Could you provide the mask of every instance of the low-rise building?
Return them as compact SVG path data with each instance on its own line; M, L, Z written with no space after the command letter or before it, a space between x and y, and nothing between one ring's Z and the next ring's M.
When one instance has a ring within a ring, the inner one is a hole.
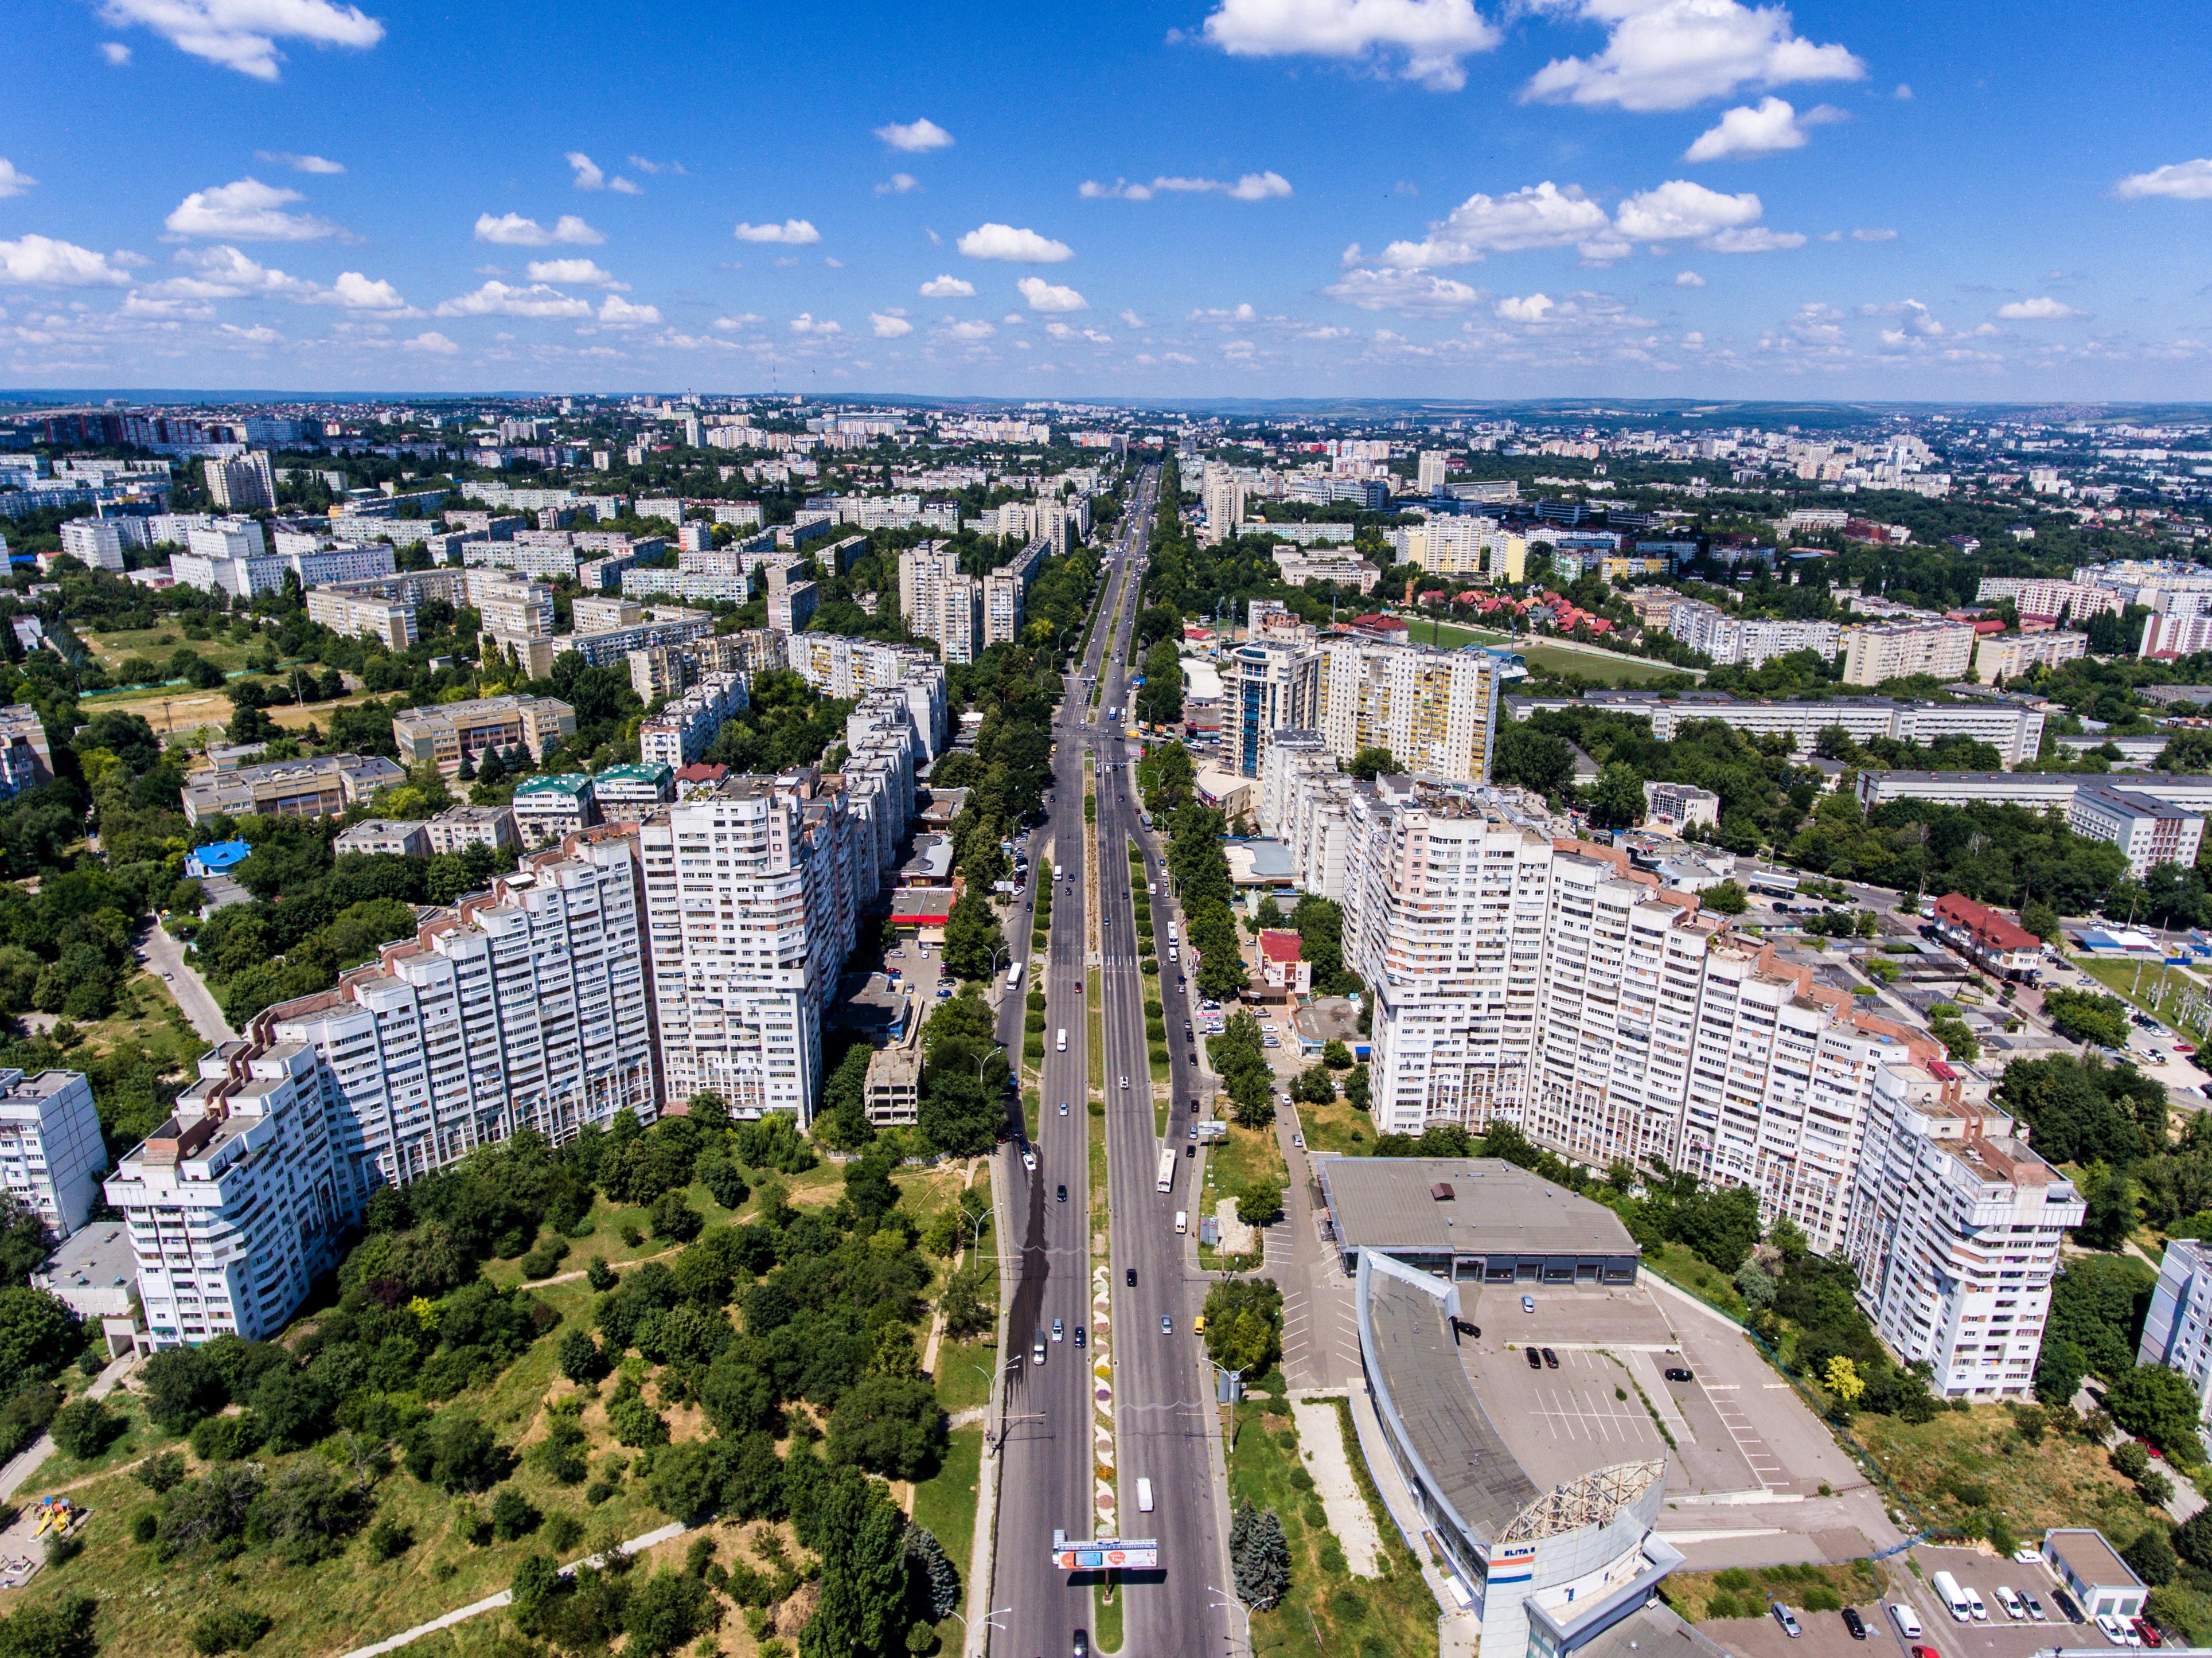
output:
M404 651L419 641L416 607L410 600L341 587L317 586L308 590L305 601L308 620L343 635L379 639L393 651Z
M511 807L520 845L526 849L557 842L600 821L594 791L594 780L587 774L576 773L527 778L516 786Z
M190 774L181 792L186 819L195 825L211 816L337 816L368 801L379 788L404 782L406 774L401 768L382 756L342 754Z
M520 695L501 695L406 709L393 716L394 739L402 762L410 767L430 761L446 776L456 775L465 760L477 765L489 750L525 749L534 762L542 762L548 748L576 733L574 708L556 699Z
M2011 680L2039 666L2056 666L2087 655L2087 636L2077 631L2051 631L1999 635L1981 638L1975 646L1974 669L1979 681L1989 685Z
M2124 1625L2143 1612L2150 1591L2100 1531L2093 1528L2057 1528L2046 1531L2040 1552L2084 1612L2092 1618L2113 1617Z
M1717 826L1719 814L1720 797L1715 793L1685 784L1648 780L1643 786L1646 805L1644 820L1647 825L1678 831L1694 826Z
M137 1345L139 1321L137 1309L137 1260L127 1223L112 1219L90 1222L70 1236L29 1275L31 1286L55 1296L81 1318L100 1327L110 1358L133 1351Z
M1278 1000L1311 993L1312 963L1301 958L1302 941L1299 933L1287 929L1262 929L1257 937L1262 997Z
M920 1017L911 1017L903 1038L871 1054L865 1082L864 1110L869 1123L878 1129L918 1124L921 1060L918 1040Z
M27 705L11 705L0 708L0 798L9 798L52 779L51 752L43 724L35 710Z
M88 1082L82 1073L50 1069L28 1077L17 1068L0 1069L0 1185L25 1212L37 1217L56 1240L66 1238L88 1221L97 1199L107 1159L99 1116Z
M409 857L429 855L430 847L424 820L396 820L372 818L349 826L339 833L333 844L334 854L387 855Z
M607 821L638 820L655 807L675 799L673 767L650 760L611 767L594 775L593 795L602 818Z
M2201 814L2132 789L2091 785L2079 788L2067 809L2067 826L2077 835L2116 845L2127 855L2132 873L2139 879L2160 865L2177 865L2185 871L2194 866L2203 838L2205 819Z
M475 844L500 848L520 845L513 809L504 805L457 805L432 817L423 826L432 854L457 853Z
M2033 981L2039 977L2044 957L2042 940L1995 909L1954 892L1941 896L1933 906L1933 923L1938 937L1985 970L2005 979Z

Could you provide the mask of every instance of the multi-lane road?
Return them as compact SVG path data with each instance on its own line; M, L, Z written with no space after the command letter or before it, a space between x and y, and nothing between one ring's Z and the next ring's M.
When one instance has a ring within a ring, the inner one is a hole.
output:
M1128 840L1146 843L1121 735L1129 696L1125 666L1158 481L1156 470L1143 475L1102 579L1090 649L1068 683L1060 720L1047 853L1036 859L1036 878L1056 881L1045 983L1048 1007L1039 1132L1033 1147L1010 1143L1002 1175L1020 1248L1003 1352L1007 1363L992 1599L1000 1611L990 1643L1002 1658L1056 1658L1093 1624L1094 1575L1061 1572L1050 1557L1054 1531L1081 1540L1097 1535L1092 1363L1109 1353L1110 1414L1097 1418L1115 1435L1119 1535L1158 1539L1163 1568L1120 1584L1127 1654L1219 1653L1226 1643L1225 1613L1215 1606L1224 1556L1207 1367L1191 1326L1204 1294L1188 1236L1175 1234L1172 1216L1187 1201L1195 1163L1178 1155L1173 1193L1156 1191L1158 1151L1127 855ZM1109 1176L1109 1340L1076 1350L1075 1329L1094 1323L1089 1199L1090 1032L1083 988L1087 979L1100 991ZM1083 759L1096 762L1098 926L1092 950L1083 811ZM1186 1134L1195 1082L1185 1049L1176 1046L1171 1137ZM1141 1476L1155 1494L1152 1513L1139 1512L1134 1493ZM1146 846L1149 878L1158 879L1156 855ZM1040 1339L1046 1362L1031 1362Z

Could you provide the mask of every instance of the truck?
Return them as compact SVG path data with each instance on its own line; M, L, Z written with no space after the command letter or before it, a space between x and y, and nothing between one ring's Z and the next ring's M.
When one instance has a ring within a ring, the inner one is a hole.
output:
M1163 1149L1159 1154L1156 1189L1161 1194L1168 1193L1172 1188L1176 1161L1173 1149Z
M1932 1588L1956 1621L1965 1623L1972 1621L1972 1602L1952 1573L1947 1570L1939 1570L1934 1574L1930 1581Z
M1748 878L1747 884L1753 890L1762 890L1783 896L1794 896L1799 890L1800 878L1778 872L1767 871L1753 871Z
M1058 1028L1057 1032L1056 1051L1063 1053L1066 1051L1067 1044L1067 1036L1065 1028Z

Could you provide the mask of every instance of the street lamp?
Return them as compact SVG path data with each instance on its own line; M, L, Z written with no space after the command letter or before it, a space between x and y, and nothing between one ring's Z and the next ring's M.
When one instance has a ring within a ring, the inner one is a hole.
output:
M1226 1607L1241 1614L1244 1621L1245 1642L1248 1651L1257 1654L1251 1633L1251 1611L1236 1595L1227 1594L1215 1586L1207 1585L1209 1591L1224 1598L1212 1603L1215 1609Z
M982 1616L980 1621L984 1626L1004 1632L1005 1626L997 1620L1013 1608L1010 1607L992 1610ZM963 1631L963 1651L966 1650L971 1638L969 1625L965 1617L957 1611L951 1611L946 1614L960 1621Z
M989 1059L995 1054L1002 1054L1006 1051L1004 1044L997 1044L988 1052L978 1059L978 1080L980 1084L983 1070Z

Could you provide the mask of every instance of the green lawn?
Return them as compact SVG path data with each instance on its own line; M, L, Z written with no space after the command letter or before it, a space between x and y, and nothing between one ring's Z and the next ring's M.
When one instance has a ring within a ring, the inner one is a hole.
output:
M1276 1511L1281 1521L1291 1562L1290 1593L1281 1605L1251 1617L1253 1645L1270 1658L1411 1658L1437 1651L1437 1606L1415 1564L1371 1490L1366 1493L1383 1542L1382 1576L1374 1580L1352 1578L1302 1462L1297 1429L1285 1406L1273 1400L1237 1406L1230 1479L1232 1501ZM1355 1470L1364 1470L1357 1440L1347 1436L1346 1447Z
M176 650L185 647L227 672L243 668L248 657L267 642L267 636L257 633L251 645L236 643L225 637L188 639L177 624L143 629L90 632L80 630L78 635L102 665L112 671L131 656L142 657L164 667Z
M1300 1102L1297 1110L1309 1149L1346 1155L1372 1155L1375 1150L1375 1132L1370 1113L1355 1108L1340 1095L1325 1106Z
M1213 1142L1207 1151L1205 1181L1195 1208L1199 1215L1212 1215L1220 1199L1235 1196L1255 1180L1267 1177L1285 1184L1287 1173L1273 1127L1255 1131L1231 1123L1225 1139ZM1201 1242L1200 1248L1201 1265L1207 1267L1227 1264L1241 1258L1218 1256L1217 1250Z
M2203 1041L2209 1033L2204 1023L2185 1025L2180 1022L2183 995L2191 991L2203 995L2208 988L2203 979L2185 969L2149 962L2141 963L2091 957L2072 957L2072 963L2118 998L2159 1017L2176 1029ZM2161 989L2166 993L2163 1010L2157 1000Z
M1747 1309L1730 1279L1683 1244L1670 1242L1655 1249L1644 1250L1643 1263L1667 1279L1735 1319L1741 1320Z
M1509 645L1522 654L1532 670L1575 673L1594 680L1610 681L1619 685L1641 685L1679 673L1702 678L1702 671L1680 668L1667 663L1605 651L1600 647L1572 649L1529 635L1514 635L1406 616L1412 643L1435 643L1450 649L1470 644Z
M915 1523L931 1530L958 1570L964 1592L969 1576L979 1490L983 1430L980 1424L953 1430L947 1454L936 1476L915 1487L911 1516ZM939 1635L948 1652L957 1652L962 1638L960 1624L950 1616L939 1625Z

